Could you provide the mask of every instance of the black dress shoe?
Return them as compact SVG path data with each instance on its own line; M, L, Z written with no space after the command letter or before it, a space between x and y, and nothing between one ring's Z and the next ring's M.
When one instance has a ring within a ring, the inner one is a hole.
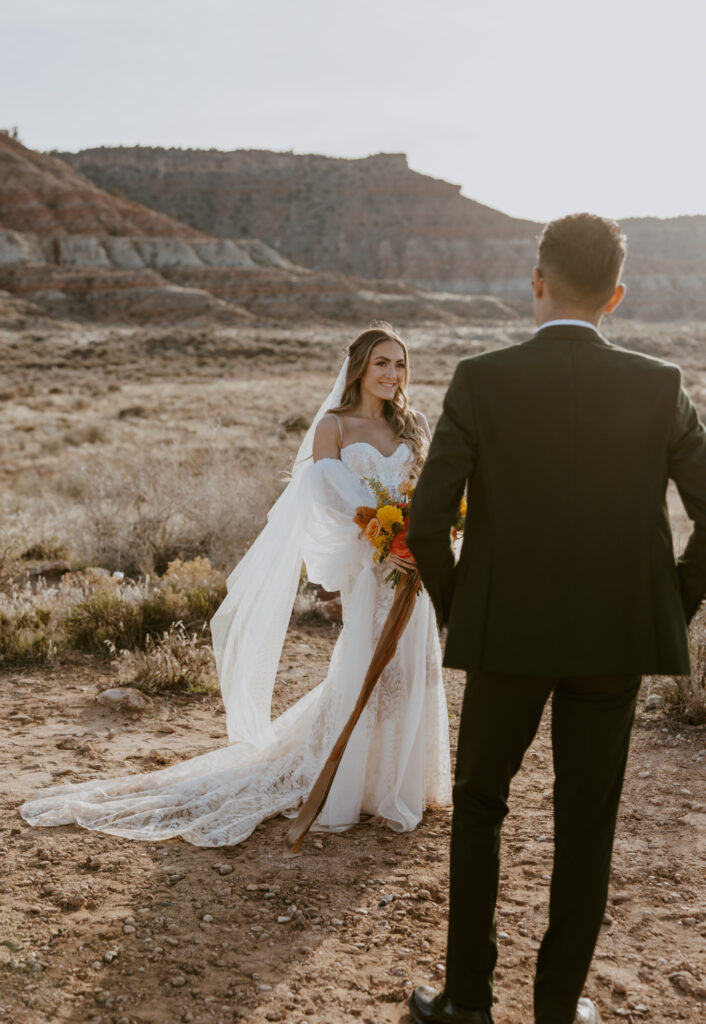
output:
M416 1024L494 1024L489 1011L485 1009L469 1009L460 1007L442 992L437 994L434 990L426 986L418 986L409 998L409 1006L412 1017Z

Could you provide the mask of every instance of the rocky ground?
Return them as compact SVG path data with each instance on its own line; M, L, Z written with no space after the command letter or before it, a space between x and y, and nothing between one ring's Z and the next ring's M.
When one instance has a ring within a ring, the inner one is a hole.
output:
M284 854L285 820L269 820L241 847L201 850L180 841L146 844L93 835L74 827L32 830L17 816L17 805L40 785L157 768L226 742L225 722L218 699L159 698L134 718L98 705L94 696L114 680L106 662L87 657L49 670L3 671L0 692L2 774L6 781L2 798L0 908L0 1019L23 1024L60 1021L124 1024L246 1020L322 1024L409 1022L405 1000L414 983L443 984L450 810L431 809L415 832L398 836L373 820L337 836L311 835L298 858ZM706 849L704 728L671 726L661 710L644 707L653 682L646 679L633 743L617 838L610 900L587 988L606 1020L696 1022L706 1019L706 907L703 884ZM550 748L546 720L515 784L505 830L499 908L500 953L495 1014L499 1024L530 1024L532 967L545 922L552 849ZM323 676L337 627L316 621L292 626L282 660L277 711ZM449 671L446 677L452 732L456 734L463 676Z

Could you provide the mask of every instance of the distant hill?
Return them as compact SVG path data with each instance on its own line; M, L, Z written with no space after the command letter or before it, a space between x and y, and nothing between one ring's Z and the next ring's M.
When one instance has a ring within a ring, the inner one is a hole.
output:
M367 279L300 266L256 236L215 236L121 196L117 185L104 189L55 156L33 152L7 133L0 131L0 290L13 296L6 307L30 316L32 309L60 318L169 323L202 318L229 323L255 319L318 320L348 320L360 324L381 316L401 322L426 320L509 319L514 311L494 297L430 294L407 282Z
M233 151L164 149L148 147L108 147L58 155L104 189L138 201L209 235L224 237L257 236L292 262L314 269L373 278L398 278L423 289L466 294L483 293L497 296L526 311L529 303L528 278L533 263L539 224L512 218L461 195L459 187L410 170L404 154L381 154L358 160L247 150ZM620 311L645 319L706 318L706 216L668 219L646 218L623 221L631 245L627 269L628 295Z

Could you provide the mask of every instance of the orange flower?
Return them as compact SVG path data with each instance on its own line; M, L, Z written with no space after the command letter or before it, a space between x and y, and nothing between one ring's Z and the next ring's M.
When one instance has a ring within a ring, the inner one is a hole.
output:
M368 506L361 506L356 509L354 517L354 523L362 529L360 530L365 530L368 524L376 515L376 509Z
M375 515L369 521L364 530L364 538L373 544L381 530L382 525Z
M406 536L407 530L403 529L396 534L392 540L390 547L390 554L406 560L414 561L414 557L406 542Z

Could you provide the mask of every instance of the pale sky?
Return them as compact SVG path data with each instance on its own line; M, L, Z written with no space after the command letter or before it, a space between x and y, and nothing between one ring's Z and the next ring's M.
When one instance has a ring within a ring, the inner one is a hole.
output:
M593 0L589 2L508 0L355 0L59 0L0 0L0 127L18 126L21 141L35 149L75 150L102 145L145 145L225 149L256 148L355 157L383 151L407 153L412 169L462 185L463 194L513 215L542 221L583 208L612 217L706 214L706 58L706 5L700 0Z

